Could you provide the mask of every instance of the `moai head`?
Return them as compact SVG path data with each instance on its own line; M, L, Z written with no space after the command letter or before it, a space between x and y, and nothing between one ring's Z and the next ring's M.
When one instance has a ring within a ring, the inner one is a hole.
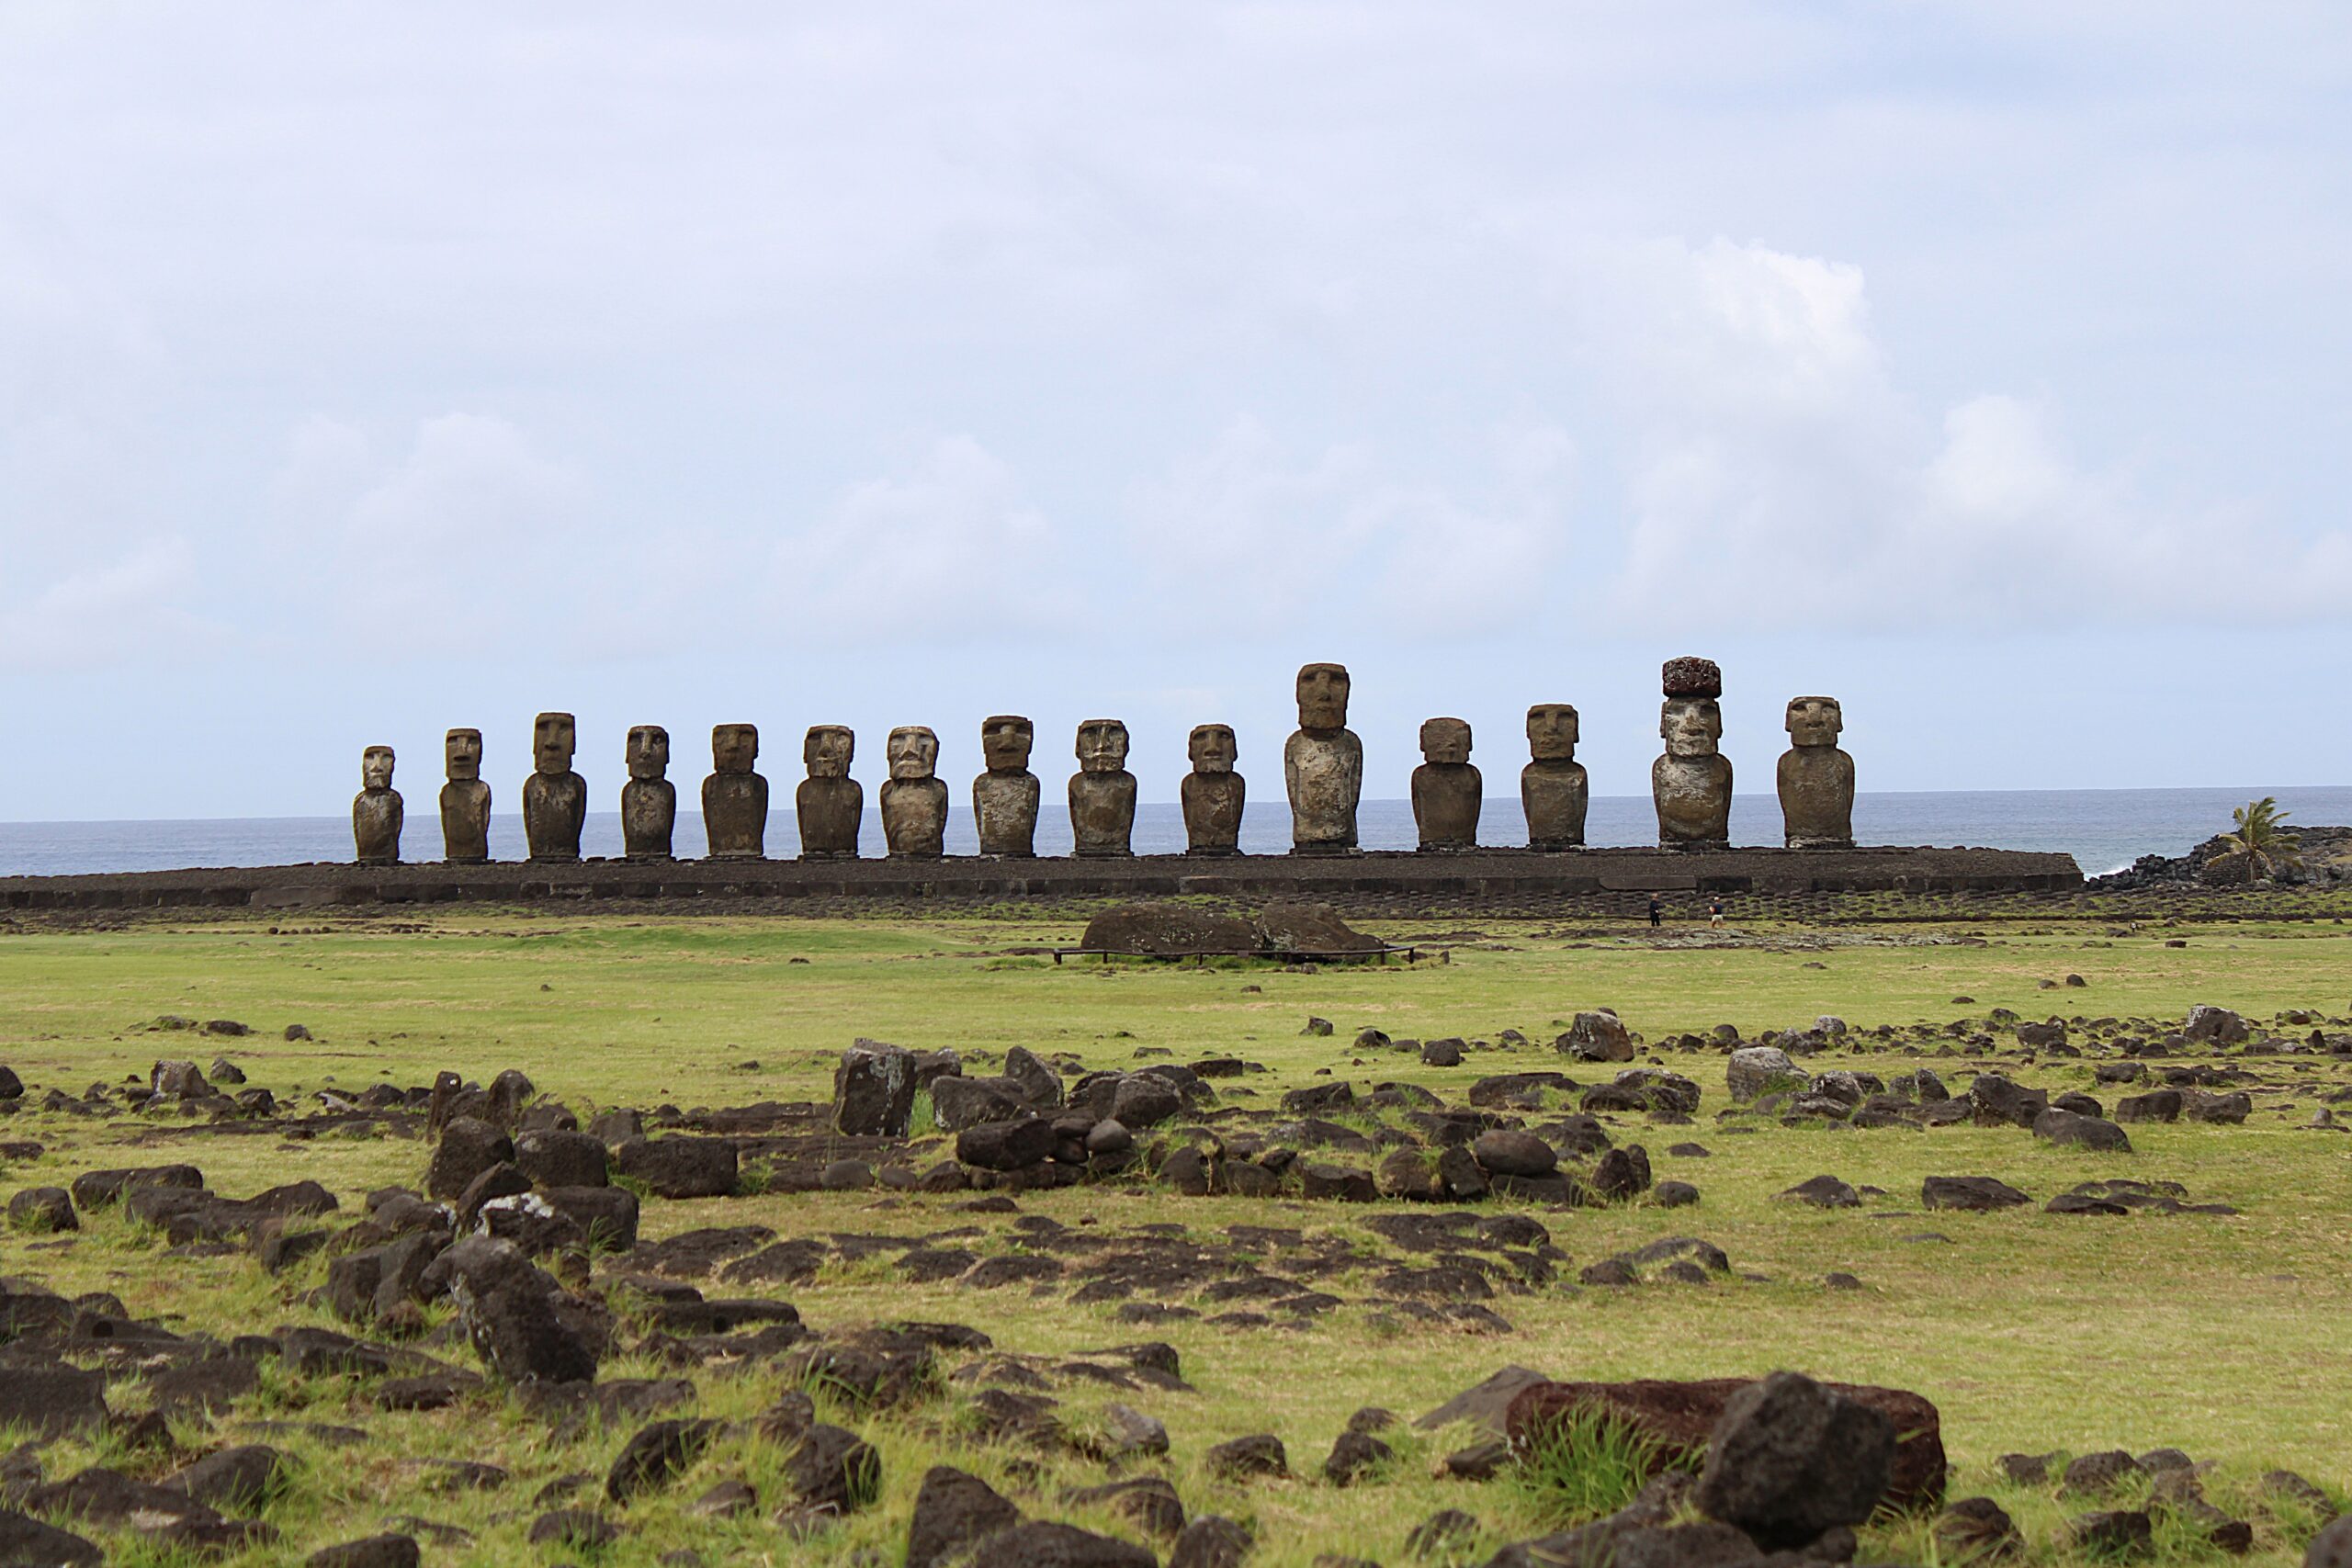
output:
M1034 741L1034 727L1028 718L1017 716L999 715L985 719L982 728L982 748L986 767L989 772L1011 773L1024 771L1030 761Z
M371 792L388 790L391 784L395 764L395 753L391 747L379 745L366 747L363 752L362 769L363 789Z
M1350 675L1344 666L1335 663L1310 663L1301 668L1295 680L1300 728L1310 730L1334 730L1345 728L1351 686Z
M1825 696L1801 696L1791 700L1786 708L1785 727L1793 746L1801 748L1835 747L1842 731L1842 710L1838 699Z
M1579 736L1579 720L1577 708L1567 704L1537 704L1529 708L1526 720L1526 732L1532 759L1538 761L1573 761Z
M1466 721L1453 717L1437 717L1424 722L1419 730L1419 744L1426 761L1432 764L1465 764L1469 760L1472 745L1472 729Z
M1129 731L1124 722L1114 719L1094 719L1082 722L1077 730L1076 755L1082 772L1090 773L1112 773L1124 771L1130 748Z
M886 755L891 778L895 780L919 780L934 777L939 746L935 733L928 727L903 727L892 729L886 742Z
M534 763L536 771L544 774L562 774L570 772L575 750L576 734L574 716L570 713L548 712L538 715L535 722Z
M712 732L712 750L714 770L720 773L747 774L753 771L759 750L757 727L751 724L732 723L714 726Z
M480 780L482 757L482 739L481 730L474 728L454 728L447 731L445 739L446 775L451 782L469 782Z
M848 726L819 725L808 728L804 741L804 760L809 778L836 779L847 777L854 757L854 734Z
M1208 724L1196 727L1189 733L1188 749L1193 773L1204 774L1229 774L1234 771L1238 759L1238 745L1234 730L1228 725Z
M1683 759L1717 755L1722 731L1722 719L1718 703L1712 697L1669 697L1662 704L1660 731L1668 754Z
M648 725L633 727L627 732L626 759L628 772L632 780L651 781L665 779L670 759L670 739L664 727Z

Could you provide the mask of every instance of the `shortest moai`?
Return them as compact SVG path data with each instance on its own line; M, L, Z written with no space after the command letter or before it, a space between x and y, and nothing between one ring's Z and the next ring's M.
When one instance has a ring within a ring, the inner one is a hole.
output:
M353 802L352 818L357 863L368 865L398 864L405 807L401 796L391 787L396 758L392 747L373 745L364 748L362 764L363 789Z
M1455 716L1426 720L1419 729L1419 745L1426 761L1411 774L1410 794L1421 852L1458 851L1475 849L1482 799L1482 774L1470 761L1473 731L1467 722Z
M1187 741L1191 770L1179 787L1189 854L1226 856L1238 854L1238 840L1246 801L1246 782L1237 771L1238 745L1235 730L1226 724L1207 724L1193 728Z
M628 730L624 757L628 777L621 791L621 821L625 858L634 861L666 861L673 858L676 807L676 786L666 777L670 758L670 738L665 727L640 724Z
M1531 848L1541 851L1560 851L1583 847L1589 797L1587 769L1574 758L1579 737L1578 710L1564 702L1532 705L1527 712L1526 731L1532 759L1521 774L1521 794Z
M845 725L820 725L809 727L804 740L804 761L808 774L795 792L801 859L818 861L856 859L863 816L864 794L862 785L849 774L854 753L854 732Z
M1733 765L1718 751L1722 731L1720 668L1712 660L1692 656L1669 660L1663 665L1660 734L1666 748L1653 766L1653 789L1661 848L1691 851L1727 848L1733 789Z
M571 713L547 712L536 716L534 738L534 773L526 782L523 794L523 811L529 860L544 863L575 863L581 859L581 844L586 812L587 792L585 781L571 768L576 748L576 723Z
M489 862L488 841L492 796L491 786L481 777L484 744L479 728L464 728L448 729L444 741L447 782L438 795L446 862L471 865Z
M1032 858L1035 853L1035 838L1041 800L1041 784L1028 769L1034 744L1034 724L1024 716L1000 714L983 721L982 748L987 771L974 779L972 796L979 854L1012 858Z
M888 852L892 858L937 859L944 854L944 828L948 810L948 793L945 784L935 776L940 746L935 732L925 726L894 728L885 744L889 775L879 790L879 807Z
M769 806L769 782L754 770L760 749L757 727L744 722L715 725L712 733L713 771L702 785L702 806L710 859L756 860L764 858L764 839Z
M1784 819L1784 844L1791 849L1851 848L1855 773L1853 759L1838 745L1842 729L1842 708L1838 699L1825 696L1799 696L1788 703L1784 725L1792 743L1777 763L1777 786Z
M1136 779L1125 767L1131 739L1125 722L1115 719L1089 719L1078 726L1075 752L1080 769L1068 782L1069 805L1076 856L1093 858L1131 857L1137 790Z

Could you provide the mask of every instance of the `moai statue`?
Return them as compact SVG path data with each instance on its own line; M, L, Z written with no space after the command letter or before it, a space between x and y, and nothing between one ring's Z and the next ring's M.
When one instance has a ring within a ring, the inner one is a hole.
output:
M1069 804L1076 854L1082 857L1124 857L1132 855L1132 831L1136 807L1137 780L1125 768L1131 742L1126 725L1116 719L1094 719L1082 722L1077 729L1076 756L1081 769L1068 781Z
M1234 730L1223 723L1198 726L1191 731L1188 747L1193 770L1181 783L1180 796L1188 841L1188 852L1196 855L1238 855L1238 838L1246 800L1245 778L1235 771L1238 750Z
M1587 770L1573 756L1580 735L1577 710L1567 704L1538 704L1527 710L1526 730L1532 760L1521 772L1521 788L1531 848L1550 852L1583 846L1589 794Z
M1466 720L1442 716L1423 723L1419 740L1426 761L1411 775L1410 795L1422 852L1475 849L1482 799L1482 777L1471 761L1472 730Z
M523 788L523 810L529 859L535 862L578 862L588 793L584 780L571 769L575 751L576 729L573 715L551 712L539 714L535 721L534 772Z
M1034 840L1041 796L1040 782L1027 770L1034 741L1034 728L1029 718L1001 714L983 721L982 742L987 772L976 778L971 791L980 854L1022 858L1035 856Z
M702 805L710 859L763 859L769 802L769 781L753 770L759 751L757 727L750 723L715 725L712 733L713 771L702 785Z
M353 803L352 817L357 863L375 865L398 863L404 815L403 798L391 787L396 755L390 746L368 746L363 752L363 788Z
M439 804L447 862L457 863L482 863L489 861L488 837L492 806L492 789L481 777L483 746L481 730L474 728L452 728L446 733L445 745L447 782L439 794Z
M796 801L801 860L856 859L864 803L863 787L849 775L854 747L854 732L846 726L819 725L808 729L804 742L804 760L808 776L797 787Z
M634 727L628 732L625 755L628 778L621 792L621 817L625 857L635 861L666 861L673 858L676 805L676 786L665 777L670 760L670 739L666 728L646 725Z
M1722 849L1728 844L1728 821L1733 792L1733 768L1718 749L1722 732L1720 670L1713 660L1685 656L1667 661L1662 670L1663 702L1659 727L1666 751L1653 765L1653 789L1662 848L1683 850Z
M1788 702L1784 724L1792 744L1778 761L1777 784L1784 818L1784 842L1789 849L1853 847L1852 818L1855 786L1854 760L1837 744L1842 730L1842 709L1837 698L1802 695Z
M1347 669L1336 663L1310 663L1299 671L1295 685L1300 728L1287 740L1284 751L1285 781L1294 820L1294 853L1350 853L1357 845L1357 814L1363 782L1362 742L1346 726L1351 683Z
M888 855L895 858L940 858L944 853L944 834L948 807L948 789L935 775L939 747L936 734L928 727L904 727L892 729L885 745L889 776L879 790L879 807Z

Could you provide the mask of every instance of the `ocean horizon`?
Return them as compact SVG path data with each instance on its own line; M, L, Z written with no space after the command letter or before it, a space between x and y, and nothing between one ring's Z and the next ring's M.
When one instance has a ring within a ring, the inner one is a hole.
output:
M2231 809L2265 795L2276 796L2292 827L2352 823L2352 786L2248 786L2234 788L1858 793L1855 808L1856 841L1867 845L1968 847L2070 852L2087 876L2119 871L2144 853L2177 855L2231 825ZM345 816L209 819L0 823L0 875L55 875L350 861L350 824ZM1655 815L1648 796L1594 797L1588 819L1587 841L1594 847L1630 847L1656 842ZM1366 800L1359 810L1360 842L1367 850L1410 850L1418 841L1410 807L1404 800ZM1280 795L1250 803L1240 835L1244 852L1278 855L1289 848L1289 817ZM1772 795L1736 795L1731 827L1735 845L1774 846L1780 842L1780 806ZM1177 853L1185 847L1181 810L1173 801L1138 806L1133 842L1138 853ZM402 853L413 862L437 860L441 845L434 794L410 801ZM1482 814L1479 842L1495 848L1524 845L1526 829L1517 798L1488 798ZM622 851L618 813L591 811L583 833L583 854L616 858ZM771 813L766 848L774 859L797 854L797 838L787 780L776 790L784 808ZM1042 855L1066 854L1073 842L1065 807L1050 798L1041 815L1035 845ZM498 813L492 821L491 846L494 859L524 859L524 834L519 813ZM949 854L977 852L971 813L956 800L946 829ZM681 808L674 840L683 859L699 857L705 839L699 814ZM885 851L870 789L861 838L862 852L878 859Z

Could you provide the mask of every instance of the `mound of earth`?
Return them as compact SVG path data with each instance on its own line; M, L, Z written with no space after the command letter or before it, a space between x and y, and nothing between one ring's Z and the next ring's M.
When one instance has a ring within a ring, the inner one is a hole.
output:
M1276 902L1250 920L1181 903L1149 903L1118 906L1097 914L1086 927L1080 944L1088 951L1174 958L1205 954L1324 955L1379 953L1384 945L1379 938L1351 929L1329 905Z

